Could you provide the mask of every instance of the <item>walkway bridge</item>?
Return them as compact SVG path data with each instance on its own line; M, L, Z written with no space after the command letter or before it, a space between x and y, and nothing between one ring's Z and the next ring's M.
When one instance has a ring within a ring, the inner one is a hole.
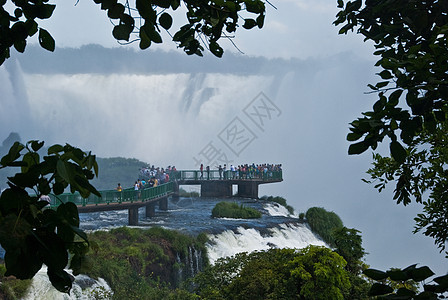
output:
M92 194L87 198L82 198L79 193L65 193L57 196L49 195L51 200L50 203L51 208L56 209L60 203L72 202L77 205L79 213L84 213L128 209L129 213L129 225L138 225L138 208L146 206L146 217L153 217L155 214L155 206L158 205L160 210L168 210L168 196L179 197L179 187L182 185L201 185L201 197L233 197L233 185L238 185L238 192L236 196L248 198L258 198L258 186L261 184L273 183L282 181L282 172L270 172L264 173L257 177L243 176L239 177L229 171L223 172L212 170L203 172L201 177L201 171L191 170L184 170L171 173L170 182L153 187L147 187L137 191L132 188L121 191L111 190L100 191L101 197Z
M227 171L223 172L216 170L205 171L201 172L197 170L186 170L182 171L178 171L169 179L174 179L174 191L178 193L180 185L201 185L201 197L233 197L233 186L237 185L237 197L251 198L258 199L258 186L261 184L280 182L283 180L281 171L269 171L265 173L255 174L240 174L236 172Z

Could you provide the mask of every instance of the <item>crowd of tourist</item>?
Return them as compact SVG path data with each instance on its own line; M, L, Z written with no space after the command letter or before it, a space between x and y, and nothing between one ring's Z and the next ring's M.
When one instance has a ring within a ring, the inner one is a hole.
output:
M134 189L138 186L140 190L141 189L147 187L152 187L169 182L172 173L177 171L175 166L168 166L167 168L155 167L153 164L152 166L144 167L140 169L140 177L142 178L135 182Z
M244 164L235 166L236 165L231 164L228 168L226 164L217 166L216 167L218 171L219 177L220 180L235 179L257 179L255 178L264 179L269 178L273 176L273 172L282 172L282 164ZM205 169L205 177L204 174L204 168L202 163L200 169L200 179L210 179L214 178L210 176L210 168L208 165Z
M211 173L210 165L205 167L202 163L199 170L199 180L208 180L217 179L221 180L238 179L267 179L273 177L274 172L282 172L282 164L253 164L230 165L228 167L227 164L215 166L216 170L212 173L218 171L219 177ZM135 181L133 188L136 192L147 187L154 187L168 182L172 179L176 178L176 174L177 170L175 166L169 166L166 168L157 167L153 166L142 167L139 171L139 179ZM116 190L121 192L123 189L120 183L118 183Z
M137 191L149 187L155 187L162 184L169 182L170 177L173 173L177 171L175 166L169 166L166 168L156 167L154 165L150 166L146 166L139 169L139 179L134 182L133 188ZM120 192L124 189L119 182L115 190Z

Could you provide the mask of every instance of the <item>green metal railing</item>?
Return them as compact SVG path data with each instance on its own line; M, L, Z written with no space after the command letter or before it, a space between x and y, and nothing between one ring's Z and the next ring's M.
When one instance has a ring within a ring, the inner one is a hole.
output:
M127 202L129 203L138 202L143 202L167 195L173 192L173 182L169 182L155 187L149 187L139 190L135 190L132 188L121 191L111 190L100 191L101 197L92 194L87 198L82 198L79 193L66 193L55 196L53 195L49 195L51 200L50 203L51 208L55 208L62 203L71 202L79 206L106 204Z
M139 202L143 202L173 193L174 190L172 181L181 180L241 180L252 180L273 181L282 180L282 171L270 171L257 173L255 172L251 173L247 172L244 174L240 172L239 173L228 170L224 172L219 172L219 170L212 170L208 171L204 170L202 176L200 170L181 170L170 173L170 182L153 187L148 187L137 191L133 188L125 189L120 192L113 190L100 191L101 197L91 194L88 198L84 198L78 193L66 193L58 195L49 195L51 208L56 208L62 203L71 202L79 206L118 203L128 202L128 203Z
M220 173L219 170L212 170L208 171L204 170L202 176L200 170L181 170L170 173L170 180L258 180L267 181L278 180L282 180L282 171L273 171L261 172L257 174L256 172L251 173L247 172L244 174L241 172L233 172L229 170L224 171Z

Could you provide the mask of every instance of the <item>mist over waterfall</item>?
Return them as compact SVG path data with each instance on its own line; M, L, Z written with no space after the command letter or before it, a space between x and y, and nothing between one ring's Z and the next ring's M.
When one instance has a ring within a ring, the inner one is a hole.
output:
M135 158L159 166L175 165L179 169L197 169L201 161L214 168L217 159L206 161L207 150L212 149L230 163L283 163L283 183L261 185L259 195L276 195L285 197L299 214L314 206L323 207L338 214L347 227L361 230L367 255L367 263L378 269L386 269L392 265L403 268L417 262L430 267L438 274L447 271L446 261L433 245L433 241L419 234L412 234L415 215L420 212L420 207L411 205L404 210L392 201L391 190L380 193L361 181L370 165L371 153L359 156L347 156L348 143L346 139L350 122L359 117L361 112L370 110L377 96L368 93L367 84L376 82L374 61L351 52L343 52L328 56L302 59L270 59L262 57L253 57L227 52L221 60L207 55L203 58L189 57L182 53L156 51L138 52L124 48L108 49L93 45L85 46L78 49L59 49L52 54L30 45L24 53L7 60L0 68L0 139L4 140L12 132L18 132L23 142L33 139L45 140L47 146L56 143L69 143L102 157L122 157ZM241 139L248 142L235 150L235 136L230 135L236 124L242 124L250 136ZM253 102L261 93L277 108L271 115ZM259 109L258 115L250 114L247 107ZM380 145L378 151L388 151L387 141L384 148Z
M5 136L13 129L21 134L23 140L43 139L50 143L70 143L104 157L118 156L135 157L152 163L175 164L191 168L194 157L236 117L240 118L253 132L256 139L244 153L237 152L236 156L223 142L219 145L235 163L277 161L284 160L284 150L279 147L282 138L275 134L291 119L297 120L294 130L303 130L302 122L309 118L305 103L315 101L314 96L307 100L311 88L322 83L310 83L321 78L324 62L317 61L288 61L247 58L244 63L240 57L231 55L226 59L211 62L208 68L199 61L195 67L183 67L188 58L177 61L180 72L166 72L175 64L163 53L154 54L155 59L149 61L145 70L131 60L132 54L117 51L116 56L109 50L104 50L102 55L97 53L99 49L86 47L78 51L83 54L77 56L69 50L55 55L64 59L65 68L55 68L52 60L34 49L20 57L21 61L7 60L5 68L0 68L2 76L0 88L6 91L6 97L2 97L2 106L16 108L8 110L8 118L1 118L1 135ZM272 119L264 128L259 128L242 112L259 93L264 93L279 109L280 116ZM165 69L160 68L161 62L155 63L158 55L166 59ZM28 57L33 54L38 57L39 65ZM83 71L75 69L75 65L84 65ZM111 66L106 69L105 56ZM260 153L260 146L269 145ZM123 55L124 59L117 60L118 55ZM100 71L102 65L105 72Z

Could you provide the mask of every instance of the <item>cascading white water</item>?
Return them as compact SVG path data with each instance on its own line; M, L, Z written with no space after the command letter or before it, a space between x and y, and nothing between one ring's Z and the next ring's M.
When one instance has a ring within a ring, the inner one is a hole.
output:
M77 300L110 299L113 293L106 281L101 278L95 280L85 275L79 274L81 275L74 276L75 278L70 294L62 293L55 289L50 282L47 275L47 267L45 266L33 277L31 285L26 296L22 299L27 300L45 300L49 299L54 300Z
M300 249L310 245L327 246L325 242L318 238L310 229L307 225L303 224L284 223L279 225L278 227L270 228L268 234L263 234L258 230L252 228L246 229L240 226L236 231L228 230L216 235L209 235L210 242L206 245L209 259L212 264L218 259L223 257L232 256L241 252L251 252L259 250L267 250L271 248L296 248ZM291 215L285 207L276 203L268 203L263 206L269 215L276 216L299 218L297 216Z
M209 236L210 241L207 245L208 255L209 259L212 264L219 258L231 256L241 252L251 252L259 250L267 250L271 248L303 248L309 245L327 246L324 242L314 235L307 226L300 224L282 224L277 228L273 228L269 229L269 234L263 234L257 230L252 228L246 229L240 226L235 232L230 229L219 234Z
M269 203L265 205L264 204L264 209L266 209L268 211L269 215L274 216L295 217L298 217L290 214L288 210L284 206L274 203Z

